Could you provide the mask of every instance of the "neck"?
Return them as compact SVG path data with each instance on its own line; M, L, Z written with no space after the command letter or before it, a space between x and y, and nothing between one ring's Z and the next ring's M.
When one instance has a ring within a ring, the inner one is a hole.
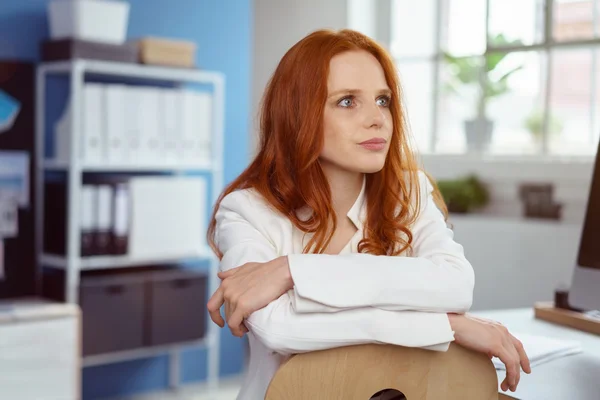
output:
M351 209L359 195L363 184L364 174L340 169L334 166L322 164L322 167L329 184L331 192L333 208L339 221L346 217L347 213Z

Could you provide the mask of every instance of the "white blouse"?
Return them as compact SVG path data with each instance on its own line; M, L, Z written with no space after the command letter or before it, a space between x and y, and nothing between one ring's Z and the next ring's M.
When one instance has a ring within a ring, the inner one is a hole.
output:
M379 256L357 253L357 246L363 236L363 223L366 217L365 184L347 215L357 228L357 232L339 255L301 254L308 236L294 227L290 220L272 208L261 196L251 189L235 191L223 199L217 212L216 243L223 255L220 268L223 272L250 262L266 262L287 254L295 288L244 320L249 331L250 361L238 400L263 400L270 382L280 365L292 354L365 343L383 343L445 351L454 337L446 312L464 313L471 307L474 282L473 268L464 256L463 247L453 240L453 233L447 226L431 195L433 189L424 173L419 173L422 197L420 213L411 230L413 234L412 256Z

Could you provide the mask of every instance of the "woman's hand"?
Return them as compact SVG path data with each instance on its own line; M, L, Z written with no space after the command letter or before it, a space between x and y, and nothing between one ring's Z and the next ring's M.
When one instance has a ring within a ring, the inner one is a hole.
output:
M290 272L287 257L280 257L265 263L248 263L236 268L217 274L222 281L219 287L209 300L207 305L212 321L221 327L225 326L219 308L225 303L225 313L227 322L234 336L242 337L247 331L242 321L254 312L263 308L273 301L277 299L287 291L293 288L293 283Z
M531 373L530 362L521 342L509 333L506 327L497 322L485 319L478 318L468 315L449 314L449 318L451 326L455 333L455 342L460 345L469 349L487 354L490 358L497 357L506 365L506 377L501 385L501 389L505 391L509 389L514 392L516 389L520 379L520 366L527 374Z

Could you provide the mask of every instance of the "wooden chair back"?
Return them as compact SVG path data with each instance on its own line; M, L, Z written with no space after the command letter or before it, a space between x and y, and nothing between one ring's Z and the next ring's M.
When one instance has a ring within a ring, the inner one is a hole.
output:
M396 389L403 393L407 400L494 400L499 399L497 374L491 360L483 354L474 352L452 343L446 353L416 348L374 344L350 346L295 355L281 366L271 382L264 400L368 400L376 393L384 389Z

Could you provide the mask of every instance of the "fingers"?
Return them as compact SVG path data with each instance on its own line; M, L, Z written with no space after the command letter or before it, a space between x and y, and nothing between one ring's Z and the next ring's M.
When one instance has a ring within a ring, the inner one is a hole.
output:
M222 280L223 280L231 276L236 273L237 268L233 268L226 271L224 271L218 272L217 276Z
M233 335L237 337L242 337L248 330L244 331L245 325L244 327L243 321L245 314L244 310L240 303L238 302L237 306L233 312L228 320L228 325Z
M530 374L531 372L530 360L529 359L521 342L513 336L512 339L520 358L520 363L521 367L525 373Z
M225 323L220 312L220 309L224 302L224 297L223 290L220 286L216 292L212 295L207 304L207 308L209 312L212 321L216 324L222 328Z
M506 377L501 386L502 390L506 391L507 390L515 391L520 380L520 357L512 341L509 337L506 337L503 346L502 353L500 356L501 361L506 365Z

